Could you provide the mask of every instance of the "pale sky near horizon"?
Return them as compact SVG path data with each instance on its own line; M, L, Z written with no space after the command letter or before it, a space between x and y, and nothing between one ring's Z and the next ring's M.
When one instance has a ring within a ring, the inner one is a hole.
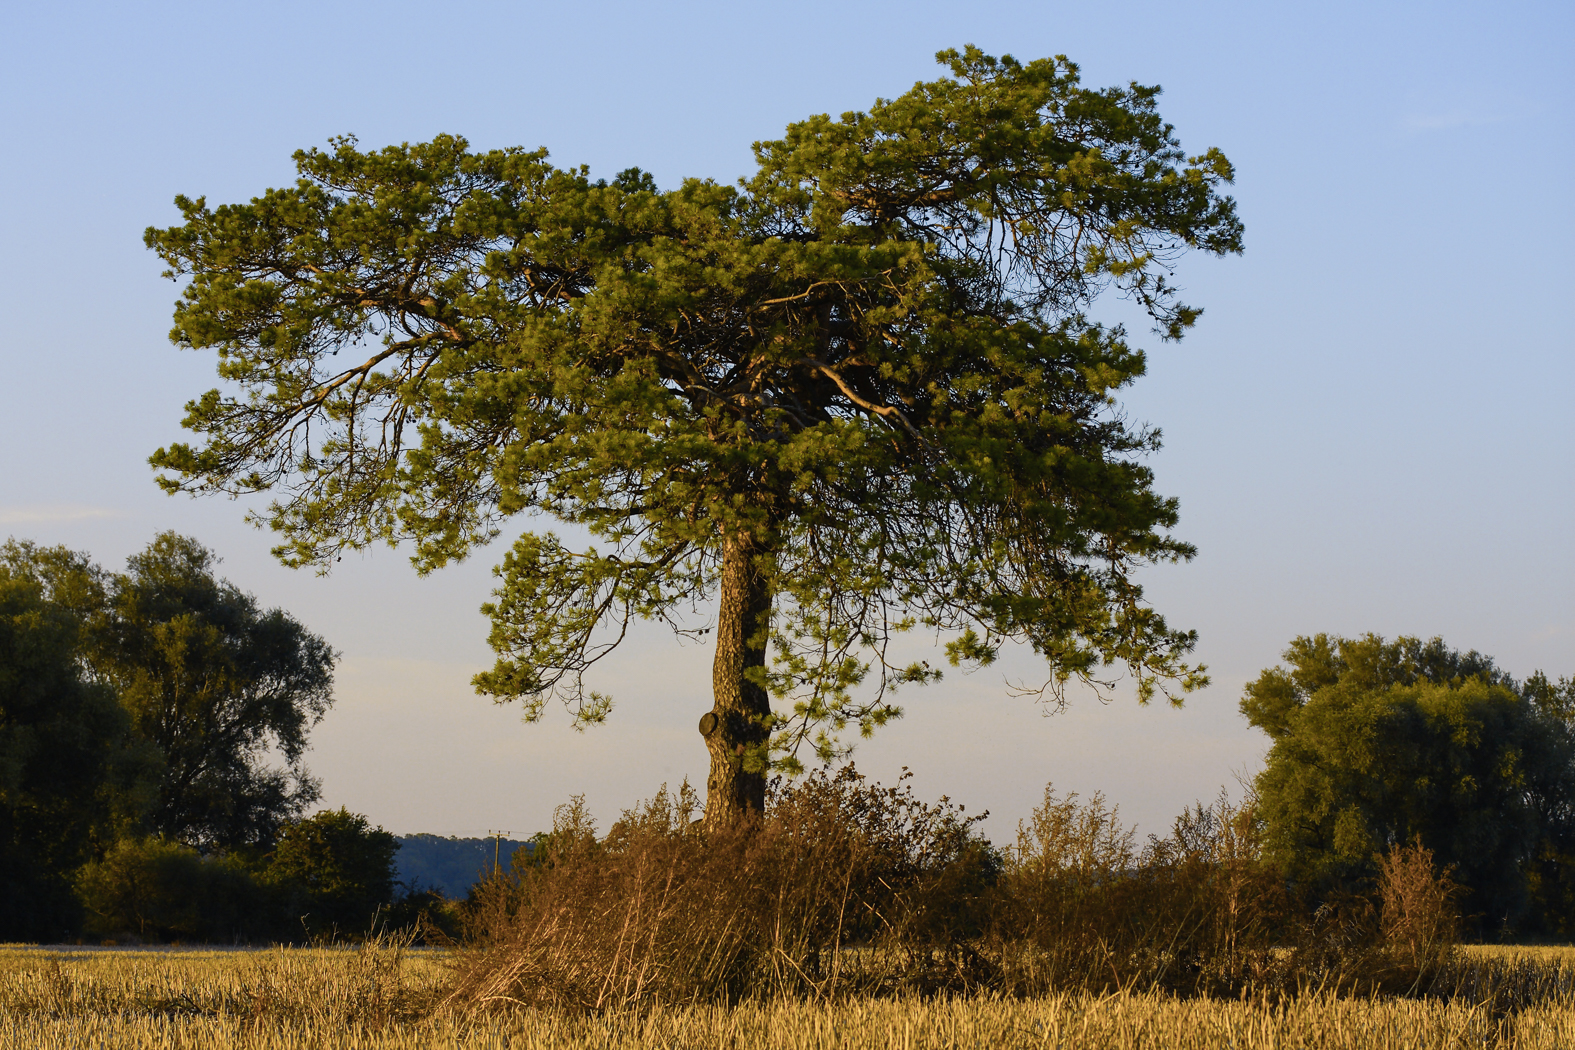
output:
M553 806L581 792L604 825L664 781L705 781L705 753L694 722L709 705L709 649L642 630L596 683L619 701L607 726L576 735L558 711L536 726L472 693L468 677L491 660L480 606L501 545L422 580L396 550L349 557L327 579L282 568L267 555L274 538L242 524L243 503L162 496L145 459L180 436L181 404L214 384L212 355L177 351L165 339L176 290L140 242L144 226L174 224L176 192L232 202L292 179L291 152L349 131L368 147L458 132L478 147L546 145L559 164L587 164L598 177L639 164L667 188L688 175L730 180L749 170L749 145L814 112L856 110L941 74L932 53L970 42L1024 59L1066 53L1093 87L1133 80L1164 85L1160 108L1191 152L1217 145L1235 162L1246 255L1186 261L1177 276L1205 317L1179 346L1144 337L1151 370L1124 398L1129 415L1164 430L1156 487L1181 499L1180 535L1200 548L1194 562L1146 574L1151 598L1174 625L1196 628L1215 683L1178 710L1080 698L1052 717L1005 686L1036 674L1031 657L904 694L907 715L858 750L859 768L889 783L908 765L918 792L993 811L984 831L1003 842L1045 789L1102 791L1145 831L1162 832L1181 807L1257 770L1265 744L1236 714L1239 691L1299 633L1431 635L1493 655L1512 674L1575 675L1575 344L1570 318L1575 237L1575 7L1557 3L839 3L710 4L344 3L6 5L0 181L0 533L83 550L113 568L164 528L195 536L223 556L222 573L269 605L283 606L342 651L334 708L315 732L309 761L330 806L346 805L396 833L527 835L550 824Z

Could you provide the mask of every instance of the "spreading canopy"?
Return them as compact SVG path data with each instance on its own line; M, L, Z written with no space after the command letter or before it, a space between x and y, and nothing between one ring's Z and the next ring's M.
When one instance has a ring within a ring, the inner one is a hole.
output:
M1286 666L1266 670L1246 687L1240 709L1274 741L1256 784L1270 855L1292 878L1319 889L1373 874L1375 854L1418 837L1472 894L1467 909L1486 917L1489 928L1523 919L1528 905L1527 876L1539 868L1545 880L1567 885L1575 785L1575 733L1565 705L1575 692L1570 682L1550 683L1539 672L1522 687L1481 653L1452 651L1440 641L1403 638L1390 642L1374 635L1351 639L1319 635L1295 639L1285 653Z
M411 540L419 569L431 570L493 539L511 515L558 519L592 534L597 546L575 551L553 533L525 531L504 558L491 614L498 665L476 679L479 690L524 701L531 718L556 693L585 721L605 716L608 700L583 688L582 676L638 616L672 622L719 589L717 711L746 711L720 734L751 775L806 740L829 759L846 724L868 729L893 714L887 686L937 677L931 666L888 663L892 636L916 625L947 633L951 660L989 661L1005 638L1026 641L1049 662L1051 688L1124 664L1145 700L1159 684L1192 688L1205 679L1186 659L1194 636L1170 628L1144 601L1133 570L1193 553L1169 534L1177 504L1154 493L1141 456L1157 447L1158 433L1126 423L1112 396L1144 371L1144 354L1083 311L1107 287L1146 308L1162 337L1177 338L1198 317L1166 280L1181 251L1239 252L1242 227L1220 187L1233 173L1218 150L1188 157L1156 110L1157 87L1085 89L1064 57L1024 64L969 49L939 55L952 74L860 112L810 118L755 146L757 173L733 187L694 178L667 192L634 168L609 183L549 163L545 150L470 151L459 137L362 152L351 138L297 154L298 183L235 206L177 197L184 224L147 232L147 242L186 283L171 334L180 346L217 349L226 386L191 402L185 422L203 441L160 449L151 459L170 491L276 494L264 518L285 537L278 552L288 563L327 566L344 548Z

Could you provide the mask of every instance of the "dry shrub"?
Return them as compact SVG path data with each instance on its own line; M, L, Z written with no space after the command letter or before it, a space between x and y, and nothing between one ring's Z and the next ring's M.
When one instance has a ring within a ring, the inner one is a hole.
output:
M465 951L458 953L454 1002L475 1004L520 1003L593 1010L793 995L820 996L937 984L968 985L982 961L962 946L977 933L978 904L994 870L994 854L971 832L975 820L944 800L932 807L915 800L906 785L881 789L849 767L833 776L814 774L795 786L776 787L760 825L705 831L693 821L698 801L686 783L675 796L664 789L644 807L629 812L600 840L580 800L559 809L552 834L510 874L483 885L470 912Z
M1050 789L1007 851L993 850L958 806L918 802L904 782L892 789L868 783L851 768L773 789L765 816L758 824L716 832L695 822L699 802L687 785L624 814L603 838L578 800L559 809L553 832L531 854L517 853L514 871L485 883L470 906L450 1004L471 1007L516 1004L596 1011L750 1000L952 992L1028 995L1074 990L1275 997L1311 990L1347 994L1432 992L1440 983L1487 980L1446 973L1458 929L1454 885L1419 844L1394 850L1380 860L1375 892L1335 894L1300 904L1262 854L1253 800L1196 805L1177 819L1169 836L1142 845L1098 793L1086 802Z
M1137 848L1134 834L1097 792L1086 804L1074 794L1060 797L1048 786L1043 803L1018 830L1017 843L993 897L991 939L1008 987L1022 994L1075 986L1099 991L1161 988L1189 993L1234 991L1249 982L1268 980L1277 962L1270 943L1285 901L1277 878L1262 864L1252 806L1232 804L1224 794L1211 806L1197 805L1178 818L1170 836Z
M1286 937L1288 958L1292 961L1289 983L1299 991L1365 994L1379 992L1389 965L1383 950L1378 908L1370 896L1345 887L1324 892L1318 900L1300 900Z
M1462 891L1452 880L1449 872L1435 869L1432 851L1425 848L1418 837L1412 845L1392 847L1378 859L1378 895L1381 903L1380 926L1384 946L1397 964L1421 975L1432 972L1448 959L1459 940L1460 917L1455 903Z

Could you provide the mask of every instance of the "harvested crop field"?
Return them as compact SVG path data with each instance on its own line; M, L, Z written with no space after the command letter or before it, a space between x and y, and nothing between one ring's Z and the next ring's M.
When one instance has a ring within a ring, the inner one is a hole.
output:
M449 971L441 953L374 947L366 949L280 949L257 952L49 952L19 948L0 949L0 1046L47 1050L88 1047L187 1050L232 1047L284 1050L288 1048L588 1048L612 1050L873 1048L1210 1048L1541 1048L1575 1047L1575 953L1568 949L1464 949L1460 964L1480 969L1483 995L1469 998L1337 998L1314 991L1278 1003L1178 998L1152 994L1067 994L1040 998L852 999L821 1003L786 1002L653 1008L637 1013L567 1014L495 1004L485 1012L444 1006Z

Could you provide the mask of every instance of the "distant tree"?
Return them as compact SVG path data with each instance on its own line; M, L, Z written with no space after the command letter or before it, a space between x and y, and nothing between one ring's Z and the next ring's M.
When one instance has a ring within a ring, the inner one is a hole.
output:
M393 902L395 882L394 857L400 843L381 827L373 828L364 816L339 809L292 822L284 828L267 868L270 881L299 890L304 921L313 935L353 934L367 931L377 909Z
M430 834L399 836L398 877L410 891L429 890L440 892L451 899L464 899L474 884L495 868L508 870L518 849L532 850L532 842L498 838L467 838L447 837Z
M148 941L179 939L229 943L237 939L287 939L300 933L298 925L291 929L274 895L259 878L249 858L240 855L206 856L189 846L155 836L123 838L76 873L75 886L85 912L84 932L97 936L131 936Z
M162 768L139 805L145 830L206 850L270 844L280 825L316 801L319 789L303 765L308 732L330 705L334 651L282 609L261 610L253 597L215 575L216 556L195 540L165 532L129 560L126 573L107 573L78 552L23 543L9 543L0 554L5 562L40 583L58 606L70 610L79 625L78 659L94 681L110 692L128 716L131 735L155 750Z
M866 734L897 713L889 687L939 678L929 663L888 663L891 638L916 626L948 633L951 662L989 663L1005 639L1023 640L1048 661L1048 689L1125 666L1144 700L1168 682L1185 692L1207 680L1186 658L1195 641L1147 607L1135 571L1194 553L1170 534L1178 505L1156 494L1141 457L1158 447L1158 432L1127 423L1113 396L1145 371L1144 354L1082 312L1109 285L1150 313L1162 338L1179 338L1198 316L1167 279L1182 252L1238 253L1242 230L1231 199L1217 192L1233 170L1217 149L1188 157L1156 110L1157 87L1084 88L1065 57L1022 63L968 49L937 56L953 73L858 113L812 117L755 146L758 172L735 188L693 179L666 193L635 168L608 184L519 148L475 154L457 137L361 153L350 139L296 155L299 182L235 206L177 197L185 224L145 235L176 276L189 275L171 335L180 346L216 349L229 392L211 391L190 404L185 422L205 443L162 448L152 458L170 491L282 494L268 513L287 563L330 566L342 549L412 539L419 569L431 571L493 539L505 517L531 511L586 529L605 545L577 552L551 533L524 532L503 560L491 615L498 665L474 679L479 691L525 702L531 719L557 694L583 723L602 720L611 703L581 679L639 617L666 621L717 593L712 705L700 724L712 760L705 819L721 823L761 809L771 762L794 769L801 743L830 761L847 726Z
M128 572L112 577L108 615L91 654L94 668L115 687L138 732L159 746L167 766L152 824L155 831L199 846L223 848L270 842L281 824L319 798L318 784L303 767L308 732L332 703L334 651L282 609L262 610L253 597L215 575L216 556L193 539L165 532L128 561ZM282 769L269 764L275 753L285 761Z
M1438 638L1425 643L1411 637L1389 642L1373 634L1351 639L1319 635L1297 638L1285 653L1286 667L1271 668L1246 687L1240 709L1274 741L1256 784L1266 828L1268 855L1303 885L1321 889L1373 874L1376 853L1420 839L1472 894L1467 906L1490 927L1526 919L1528 867L1547 843L1566 841L1575 794L1575 736L1569 723L1479 653L1450 650Z
M90 856L96 839L112 831L114 814L109 797L125 757L126 718L109 691L86 680L79 659L79 624L72 612L48 600L41 585L0 560L0 940L59 938L78 918L69 879L73 870Z
M1533 907L1540 934L1575 940L1575 787L1566 792L1538 792L1532 797L1544 834L1528 870L1528 881ZM1539 670L1528 678L1522 691L1561 732L1575 736L1575 678L1563 677L1554 682Z

